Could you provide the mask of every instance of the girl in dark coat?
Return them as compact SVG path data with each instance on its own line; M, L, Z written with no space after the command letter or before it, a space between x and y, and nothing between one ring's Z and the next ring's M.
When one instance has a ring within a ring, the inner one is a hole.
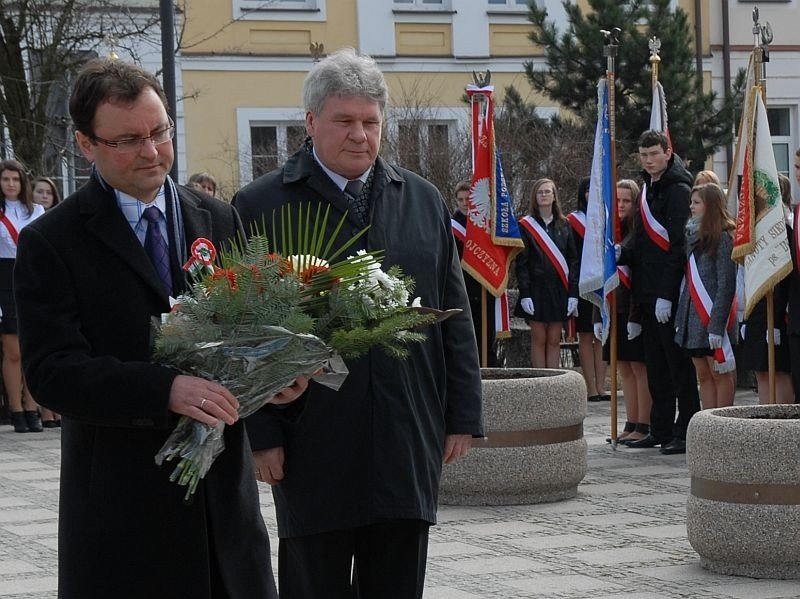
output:
M644 347L641 335L641 327L638 306L632 300L630 270L625 267L620 267L620 285L616 288L617 338L617 366L620 376L626 412L626 421L623 432L617 439L622 443L640 440L649 433L652 400L648 385L647 369L644 360ZM622 238L624 244L633 233L633 226L639 209L640 197L640 190L635 181L624 179L617 182L617 202ZM610 360L610 340L605 344L603 355L606 360ZM595 309L599 321L599 311Z
M554 181L545 178L536 181L531 194L529 215L520 220L525 247L516 260L516 272L518 280L520 300L515 310L515 315L525 318L531 328L531 361L534 368L559 368L561 334L566 318L576 314L578 309L577 288L579 264L577 250L569 222L562 214Z
M733 405L735 386L733 372L736 363L732 358L722 362L714 358L715 350L722 349L735 341L735 320L730 318L736 284L736 267L731 258L732 238L730 233L735 227L725 208L726 199L720 187L712 183L694 186L689 204L693 216L686 224L686 249L689 260L686 282L683 286L675 319L676 327L675 342L689 352L696 370L700 389L700 398L704 409ZM703 310L697 308L700 302L692 297L692 280L695 288L703 287L711 300ZM695 275L688 274L693 262L697 266ZM702 311L708 312L708 317L703 318Z

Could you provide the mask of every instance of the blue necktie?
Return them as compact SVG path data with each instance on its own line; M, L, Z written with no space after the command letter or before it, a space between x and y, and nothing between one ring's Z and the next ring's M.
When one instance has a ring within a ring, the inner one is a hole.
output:
M159 210L156 206L150 206L143 211L143 216L148 222L144 245L146 251L157 271L164 285L167 295L172 295L172 281L168 247L166 242L161 232L160 223L161 214Z

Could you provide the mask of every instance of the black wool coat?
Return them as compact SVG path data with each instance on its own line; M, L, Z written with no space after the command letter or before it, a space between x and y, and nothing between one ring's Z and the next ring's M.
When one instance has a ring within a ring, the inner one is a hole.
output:
M370 198L370 228L359 245L349 249L385 250L384 269L396 264L417 281L413 296L420 296L423 305L441 309L460 308L463 312L440 324L422 328L428 341L410 346L410 358L398 361L377 348L362 358L348 362L349 374L338 393L312 382L306 394L305 412L296 423L279 422L272 414L261 411L248 419L247 426L253 449L285 447L285 480L273 487L280 537L295 537L367 525L383 519L419 519L435 523L445 433L483 435L480 375L475 337L448 209L437 190L420 176L377 159ZM281 208L287 205L295 216L300 206L330 206L329 235L347 209L345 196L306 150L300 150L279 170L271 172L243 188L233 200L246 228L280 217ZM361 227L349 216L334 245L339 247Z
M174 463L158 468L153 459L178 420L166 407L176 371L151 362L151 318L169 310L168 298L148 257L116 203L114 193L92 178L84 187L21 232L15 274L15 288L19 311L19 332L27 382L37 402L63 415L59 537L59 597L63 599L164 597L190 599L248 599L276 597L270 562L269 542L259 508L251 454L242 422L225 428L225 449L211 468L190 506L183 503L184 488L168 481ZM187 245L200 236L219 244L237 235L242 225L231 206L184 188L178 188Z

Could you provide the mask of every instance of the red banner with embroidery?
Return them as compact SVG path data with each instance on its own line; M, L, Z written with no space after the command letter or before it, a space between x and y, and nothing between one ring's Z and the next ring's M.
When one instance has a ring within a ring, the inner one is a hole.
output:
M567 218L574 231L579 235L581 239L584 239L586 231L586 215L582 212L574 211L567 215Z
M497 338L511 338L510 323L507 292L503 292L501 296L494 298L495 333ZM463 244L466 240L466 229L461 223L454 219L451 219L452 230L455 237Z
M492 86L481 87L470 85L465 89L471 103L472 149L473 175L470 190L462 264L463 268L497 298L506 290L511 261L524 245L519 234L502 172L498 167L498 158L494 147Z
M569 289L569 268L564 256L552 239L536 220L532 216L527 216L520 219L520 224L532 237L548 258L557 272L565 288Z
M692 254L687 263L686 278L693 304L700 318L701 324L707 329L710 320L713 303L700 277L694 255ZM715 369L721 373L732 372L736 367L733 351L727 330L724 330L722 336L722 347L714 349ZM730 326L732 318L736 317L736 306L734 301L730 308L726 326Z
M668 232L653 215L647 201L647 186L645 185L642 191L640 205L643 224L646 232L648 236L654 244L664 251L669 251L669 245L670 241Z

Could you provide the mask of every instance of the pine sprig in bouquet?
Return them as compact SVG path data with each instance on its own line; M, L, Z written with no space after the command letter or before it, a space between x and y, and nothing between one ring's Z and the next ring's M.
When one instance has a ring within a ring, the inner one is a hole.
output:
M318 207L313 219L309 206L294 224L287 211L282 213L280 223L284 247L275 252L263 234L256 234L245 244L239 244L218 254L209 240L199 239L192 245L192 257L185 267L193 274L194 282L189 293L178 298L171 313L162 317L156 339L154 360L188 374L214 380L229 389L239 402L239 416L243 419L259 409L282 389L292 384L299 375L311 376L319 383L338 389L348 372L342 358L355 358L376 346L401 359L408 354L407 344L424 341L426 335L414 330L449 315L420 307L418 299L408 305L414 282L395 265L385 272L380 267L381 252L363 252L340 258L364 231L335 252L332 244L345 220L339 222L329 240L325 238L329 210ZM201 480L224 447L223 434L225 424L221 421L211 427L184 415L156 457L156 462L179 460L169 479L187 487L185 499L190 499Z

